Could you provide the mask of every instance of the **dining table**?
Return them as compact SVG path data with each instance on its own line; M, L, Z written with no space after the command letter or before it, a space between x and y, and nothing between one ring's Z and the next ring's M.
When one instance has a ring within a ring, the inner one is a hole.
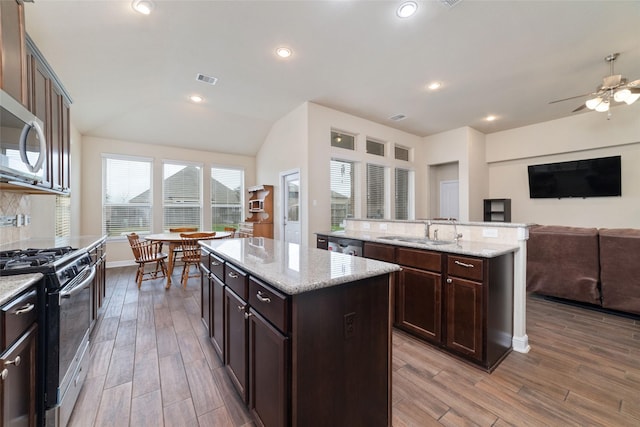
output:
M175 250L180 247L182 240L181 233L166 233L151 234L142 236L145 240L156 242L160 242L161 244L167 243L169 250L168 254L167 277L166 289L170 288L173 271L175 264ZM220 239L232 237L232 232L222 231L216 231L215 235L212 239ZM209 239L202 239L205 240L211 240Z

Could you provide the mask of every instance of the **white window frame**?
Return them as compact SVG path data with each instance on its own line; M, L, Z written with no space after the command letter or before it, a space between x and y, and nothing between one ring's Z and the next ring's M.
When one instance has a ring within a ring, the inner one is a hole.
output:
M203 174L204 168L202 163L172 160L168 159L164 159L162 162L162 175L161 179L162 187L162 213L163 231L168 232L171 227L176 227L193 225L197 226L199 230L203 230L202 226L204 205L203 200ZM198 196L198 202L188 202L176 204L167 203L165 196L165 166L169 166L168 165L188 167L199 167L199 175L198 179L199 183ZM199 207L198 224L183 224L169 225L165 223L165 209L174 206L182 206Z
M246 197L246 172L244 168L225 165L211 165L208 176L210 180L214 179L213 173L214 169L220 169L237 171L241 172L241 180L240 201L240 205L241 209L239 222L243 222L246 212L245 213L246 205L245 207ZM209 186L209 193L208 202L210 213L210 217L211 227L214 223L214 213L213 211L214 207L212 197L213 199L213 187L210 181Z

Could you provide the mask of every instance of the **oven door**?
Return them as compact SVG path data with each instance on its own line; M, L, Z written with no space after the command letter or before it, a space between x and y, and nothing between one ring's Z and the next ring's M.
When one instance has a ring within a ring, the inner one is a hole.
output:
M90 312L91 308L90 289L96 273L94 266L86 269L71 282L60 290L59 295L59 361L58 372L60 380L58 398L61 402L72 379L73 375L87 344L90 324Z

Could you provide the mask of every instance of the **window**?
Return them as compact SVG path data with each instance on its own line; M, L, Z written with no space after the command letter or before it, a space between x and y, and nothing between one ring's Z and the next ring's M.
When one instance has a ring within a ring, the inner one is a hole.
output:
M385 145L384 143L371 140L367 139L366 144L366 153L381 156L385 155L384 151Z
M71 207L71 201L70 197L57 195L56 197L56 201L55 230L55 237L67 237L71 236L71 215L70 211Z
M163 227L165 231L175 227L186 227L190 226L200 228L201 224L202 198L202 167L198 165L192 165L167 162L163 162Z
M405 220L409 219L409 178L410 174L409 170L397 168L395 170L395 219L400 220Z
M244 217L243 213L244 175L244 171L239 169L217 168L211 168L211 198L212 220L212 230L221 231L230 226L235 228L239 222L242 222Z
M409 161L409 149L401 146L396 145L394 148L395 153L395 159L398 160Z
M355 137L356 136L336 131L331 131L331 146L351 150L355 150Z
M367 190L367 218L374 219L381 219L385 217L385 170L384 166L372 164L367 164L367 182L366 186Z
M344 221L345 219L354 217L355 199L355 179L354 163L346 161L336 160L332 159L330 163L330 180L331 202L331 227L332 231L343 230L345 225Z
M131 232L144 233L151 231L151 221L152 199L151 189L152 163L150 159L140 159L104 156L103 161L103 234L110 236L119 236Z

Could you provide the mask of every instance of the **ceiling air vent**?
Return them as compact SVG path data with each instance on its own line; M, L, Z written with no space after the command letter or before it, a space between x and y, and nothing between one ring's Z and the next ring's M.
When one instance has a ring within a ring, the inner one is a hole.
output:
M399 121L405 119L406 117L406 115L402 114L396 114L398 115L394 115L390 117L389 116L389 120L395 121Z
M451 8L461 1L462 0L440 0L441 3L450 8Z
M209 76L199 73L198 73L196 77L196 80L212 85L215 85L218 79L214 77Z

